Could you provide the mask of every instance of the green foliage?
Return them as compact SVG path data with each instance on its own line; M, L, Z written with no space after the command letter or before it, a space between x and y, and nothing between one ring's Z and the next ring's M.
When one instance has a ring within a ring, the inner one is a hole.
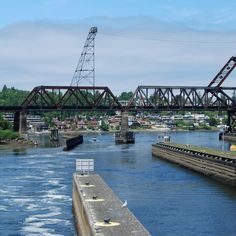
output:
M8 130L12 129L12 126L10 122L3 119L2 115L0 113L0 130L5 130L10 129Z
M102 120L101 125L100 127L102 131L109 131L109 126L103 121Z
M5 105L14 106L21 105L22 103L25 99L29 93L28 91L19 90L14 88L15 87L9 88L7 88L4 84L4 86L1 92L0 93L0 105L5 106Z
M222 121L223 124L227 125L228 121L228 117L224 117Z
M186 128L186 126L190 125L188 124L182 120L177 120L179 121L175 121L175 124L177 128L181 128L182 129Z
M58 112L46 112L48 113L43 113L43 119L46 125L50 126L48 127L53 127L54 125L53 121L52 123L53 118L55 118L60 117L60 113Z
M211 130L212 128L211 127L206 125L207 124L203 124L197 127L199 129L207 130Z
M131 92L122 92L120 96L117 98L121 101L129 101L133 95L133 92L129 91Z
M212 117L210 117L209 120L209 125L212 126L216 126L220 123L219 122L216 118Z
M19 137L19 134L16 132L11 131L13 130L0 130L0 140L3 139L1 140L6 139L14 139Z
M5 120L0 120L0 129L5 130L13 128L12 127L10 123L11 122L9 122Z
M2 89L2 91L3 91L7 90L7 86L5 84Z

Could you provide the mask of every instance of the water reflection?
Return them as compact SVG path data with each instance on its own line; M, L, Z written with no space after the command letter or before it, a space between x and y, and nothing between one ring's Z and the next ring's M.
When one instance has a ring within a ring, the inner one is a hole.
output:
M32 140L37 143L39 147L49 148L53 148L60 147L64 145L65 145L65 140L61 134L59 135L59 139L57 140L51 140L49 134L39 134L31 133L33 134L29 134L28 137L31 141Z
M27 148L25 147L20 147L16 148L13 148L12 150L14 155L26 155L27 151Z
M124 156L122 155L121 159L121 163L126 164L132 164L136 163L136 158L131 156L126 155L128 156Z

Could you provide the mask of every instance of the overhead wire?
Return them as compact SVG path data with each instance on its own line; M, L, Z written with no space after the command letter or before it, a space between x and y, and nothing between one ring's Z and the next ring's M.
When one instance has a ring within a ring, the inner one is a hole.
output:
M236 42L236 41L211 41L193 40L187 40L177 39L159 38L150 38L140 37L132 36L117 34L107 33L101 32L100 35L106 35L114 37L124 38L135 39L141 40L154 41L164 42L173 43L182 43L199 44L235 44Z

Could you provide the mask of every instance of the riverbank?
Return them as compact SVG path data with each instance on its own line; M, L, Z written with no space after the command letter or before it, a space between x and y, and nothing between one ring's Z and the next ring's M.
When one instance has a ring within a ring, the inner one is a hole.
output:
M43 132L42 133L36 132L38 133L28 133L28 137L32 140L27 141L26 139L20 138L11 140L9 139L2 139L0 145L0 149L8 149L19 148L23 146L27 148L28 147L37 146L41 144L41 139L37 137L46 136L44 137L49 137L50 133L48 131L47 133ZM62 140L68 139L79 135L91 135L95 137L99 135L114 134L118 131L102 131L86 130L80 131L66 130L61 130L60 129L59 134ZM214 132L218 130L190 130L192 131L177 129L179 130L160 131L162 130L140 129L132 129L131 131L137 134L144 133L171 133L169 134L174 133L173 134L177 132L183 133L190 132L192 133L197 132ZM60 146L64 146L64 142L63 140ZM59 145L54 145L57 146Z
M128 130L136 133L141 132L159 132L163 133L172 132L180 131L187 132L203 132L220 131L220 129L216 127L215 127L210 130L204 129L189 130L185 129L171 129L167 130L159 129L130 129ZM66 130L59 130L59 133L65 135L71 136L81 134L98 134L115 133L120 131L118 130L100 131L98 130L79 130L74 131L70 130L64 131Z
M0 143L0 150L13 149L26 148L34 146L37 146L37 143L36 142L31 140L27 140L23 138L19 138L15 139L9 139L1 140Z

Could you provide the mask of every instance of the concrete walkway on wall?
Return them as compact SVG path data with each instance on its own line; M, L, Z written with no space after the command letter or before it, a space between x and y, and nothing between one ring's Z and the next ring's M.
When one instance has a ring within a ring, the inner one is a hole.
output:
M146 236L151 235L129 210L126 206L122 206L123 204L120 200L106 184L98 174L83 175L75 174L73 180L73 208L77 225L77 228L80 236L88 235L105 236L127 236L131 235L138 236Z

